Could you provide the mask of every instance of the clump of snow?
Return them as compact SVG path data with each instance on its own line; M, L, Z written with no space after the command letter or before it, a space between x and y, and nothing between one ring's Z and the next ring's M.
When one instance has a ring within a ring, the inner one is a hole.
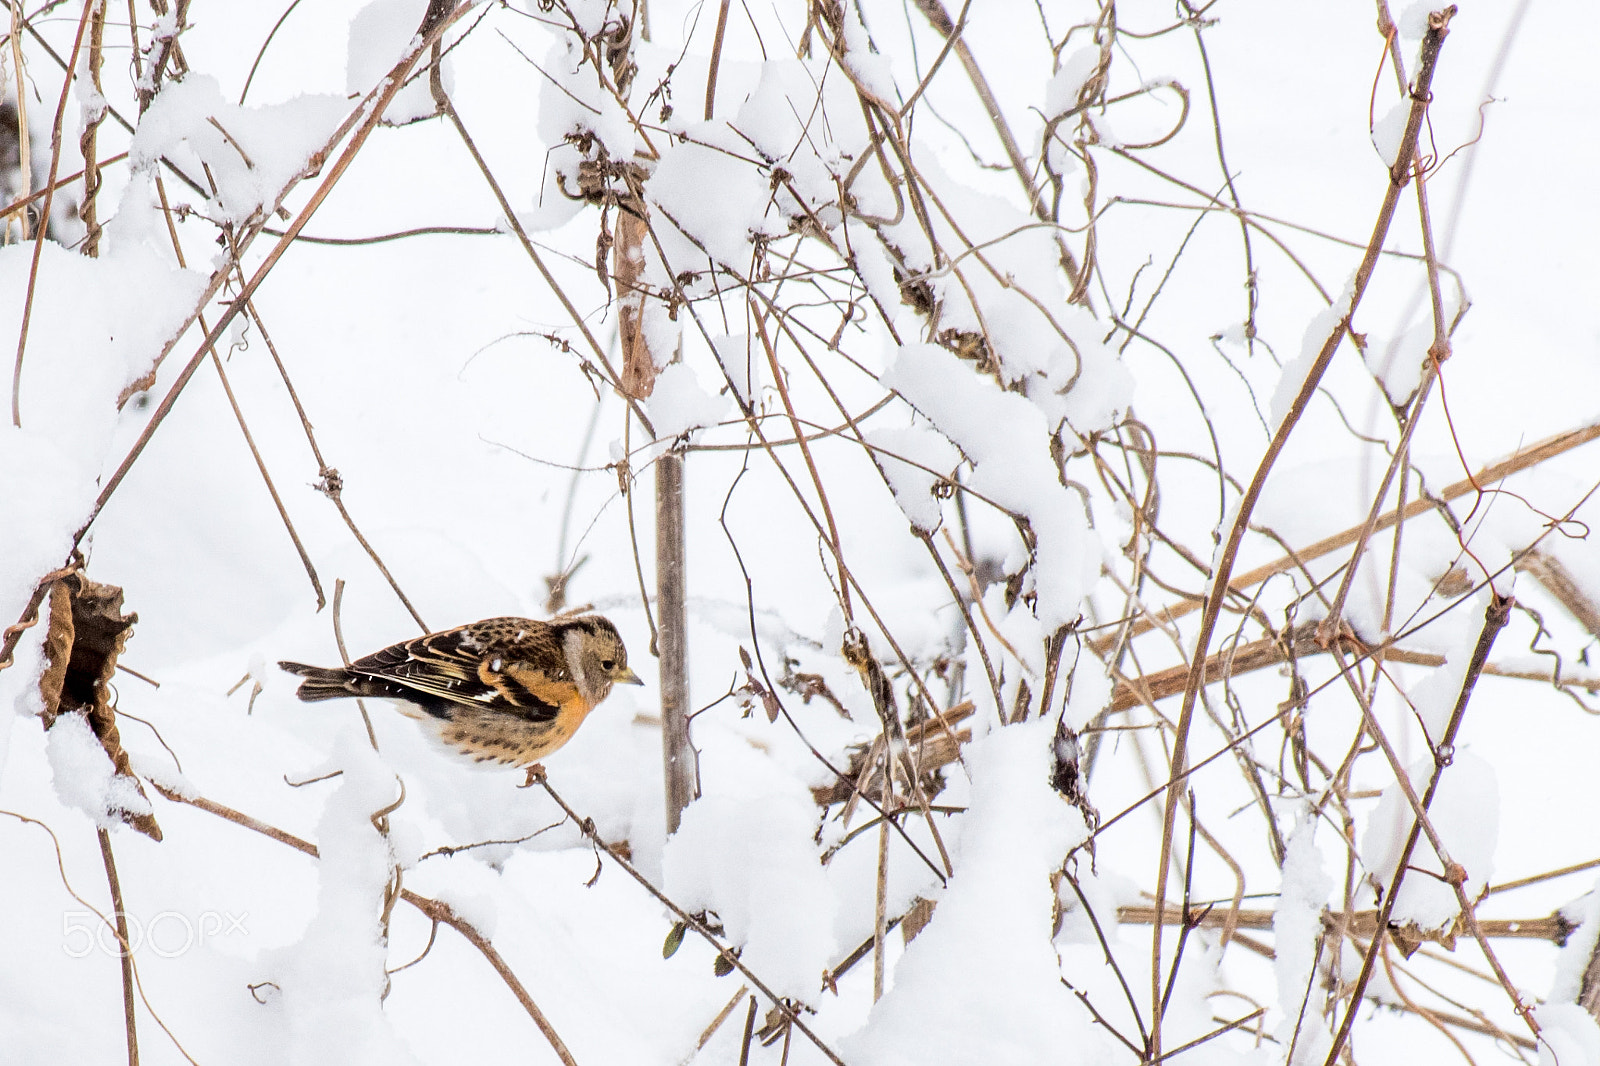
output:
M1374 147L1385 166L1392 168L1397 160L1401 149L1411 107L1410 99L1403 99L1393 105L1384 115L1375 122L1371 130L1371 139Z
M1493 856L1498 837L1499 793L1495 771L1487 761L1473 753L1458 751L1444 770L1428 816L1451 860L1465 869L1468 877L1463 887L1469 899L1477 895L1493 873ZM1454 889L1440 879L1444 867L1424 834L1411 854L1410 867L1390 916L1395 924L1412 924L1424 931L1443 930L1454 921L1460 912ZM1359 849L1366 873L1386 888L1391 882L1414 816L1399 784L1391 784L1384 791L1363 832ZM1435 766L1432 758L1425 758L1410 766L1409 779L1420 800Z
M1581 994L1584 976L1590 960L1600 940L1600 880L1596 887L1560 911L1564 917L1577 924L1559 953L1550 992L1545 1001L1552 1003L1575 1003Z
M912 426L903 428L884 428L867 433L866 440L874 449L874 457L889 482L897 504L915 528L924 533L935 532L943 520L940 502L934 493L937 486L952 478L960 457L948 440L925 426Z
M314 153L323 147L350 109L350 104L338 95L303 95L281 103L256 107L243 107L224 101L217 78L193 73L180 82L170 82L164 86L142 118L129 147L130 160L136 169L152 168L163 155L202 162L218 190L209 202L214 221L241 225L263 210L272 210L285 186L308 167Z
M563 15L570 15L574 27L587 37L594 38L606 28L609 19L613 24L617 21L619 4L614 0L564 0L559 9ZM523 5L530 14L537 18L547 17L548 6L535 0L527 0Z
M1080 732L1092 722L1110 703L1113 691L1113 683L1108 671L1093 660L1080 655L1074 666L1075 672L1071 673L1072 683L1065 709L1066 719L1069 727Z
M890 322L896 321L903 301L893 262L878 236L868 227L857 221L849 221L845 226L855 270Z
M80 106L80 125L85 128L101 120L106 112L107 102L103 94L95 89L92 78L82 77L73 82L73 94Z
M1085 120L1094 132L1096 143L1105 148L1112 149L1122 147L1124 143L1116 132L1108 114L1087 109L1084 113Z
M1272 397L1268 423L1276 430L1283 422L1296 398L1303 387L1321 349L1329 336L1349 313L1353 300L1354 274L1347 279L1341 295L1332 304L1313 315L1303 335L1301 353L1285 365Z
M421 43L417 33L428 7L428 0L372 0L352 18L349 31L346 88L353 97L360 97L371 91L406 54ZM432 116L435 111L429 76L413 77L396 95L384 113L382 121L393 126ZM445 57L441 74L446 92L454 88L451 60Z
M1068 56L1046 85L1044 114L1052 118L1060 116L1077 105L1079 96L1084 86L1098 70L1101 52L1099 48L1093 45L1080 47Z
M1443 736L1456 704L1478 642L1490 596L1489 590L1484 589L1439 621L1440 626L1450 634L1449 649L1443 666L1427 674L1407 693L1431 745L1437 744Z
M78 713L65 713L58 716L47 733L47 751L58 796L64 804L82 811L100 828L111 829L122 823L121 812L132 814L151 814L153 809L131 778L117 775L111 760L94 734L86 717Z
M332 759L343 771L317 825L316 842L320 852L316 912L298 943L275 954L276 968L270 979L278 985L295 1062L402 1063L416 1061L383 1012L387 951L380 917L393 863L388 843L373 825L372 814L390 806L399 795L399 783L358 727L350 726L340 733Z
M674 316L664 301L646 300L639 320L645 343L657 369L664 369L672 360L678 351L683 327L683 316Z
M453 913L486 938L493 938L499 919L499 910L495 898L487 892L473 891L455 884L446 883L432 890L432 897L448 905Z
M707 392L701 385L695 371L685 363L677 363L669 366L657 376L654 390L646 403L647 412L659 439L668 440L702 427L716 424L728 411L731 403L727 397Z
M190 800L202 794L190 779L173 766L171 756L163 753L159 758L139 750L129 750L130 766L134 774L153 783L162 789Z
M575 145L564 143L556 143L550 147L544 161L541 186L528 209L517 212L517 221L529 232L541 232L557 229L576 217L586 206L584 199L567 196L562 186L564 180L566 189L576 191L575 179L583 157Z
M980 377L946 349L930 344L904 345L880 380L920 411L975 464L969 487L1010 511L1028 517L1038 541L1031 576L1040 621L1054 629L1076 618L1084 589L1098 568L1098 556L1089 549L1089 535L1081 502L1062 485L1050 453L1050 431L1039 408L1021 396L1001 391L993 382Z
M1316 976L1318 946L1322 939L1322 915L1334 886L1314 837L1317 823L1314 813L1306 811L1287 842L1278 907L1274 913L1273 923L1278 1003L1284 1015L1276 1035L1284 1047L1293 1046L1290 1064L1321 1062L1332 1040L1317 999L1319 983Z
M0 427L0 498L8 501L0 525L6 544L7 565L0 573L0 615L12 620L19 616L39 577L62 565L68 553L73 532L87 514L97 493L96 467L65 453L47 433L15 428L8 423Z
M1570 1002L1547 1002L1536 1007L1534 1016L1541 1029L1539 1043L1539 1066L1593 1066L1600 1061L1600 1025L1579 1003Z
M928 1049L938 1048L938 1061L1027 1065L1059 1059L1063 1050L1091 1040L1087 1016L1060 981L1060 964L1051 942L1054 902L1051 874L1059 868L1067 851L1087 835L1080 816L1049 785L1051 740L1055 723L1042 719L997 731L972 745L966 757L973 776L971 802L954 862L955 872L928 926L906 950L895 971L893 988L875 1005L864 1028L847 1039L839 1050L847 1061L862 1066L894 1066L926 1062Z
M1218 331L1215 336L1218 341L1236 348L1245 349L1250 336L1247 331L1247 324L1243 322L1235 322Z
M1395 21L1401 39L1409 41L1419 41L1426 34L1431 12L1443 6L1438 0L1412 0L1401 12Z
M892 67L887 57L874 52L870 38L861 20L860 8L850 4L844 8L840 26L844 40L843 63L860 86L883 104L892 106L897 100Z
M837 205L837 171L847 171L865 136L857 115L841 120L840 113L832 114L829 139L820 141L813 136L814 124L802 124L802 118L810 113L818 96L817 73L803 62L790 60L761 63L758 86L740 105L730 128L756 148L765 161L788 176L773 190L779 207L788 218L812 220L831 230L842 218ZM827 78L822 85L824 101L845 91L841 78ZM831 101L822 105L832 110Z
M787 228L768 216L773 196L769 178L755 165L724 150L689 141L666 148L647 186L647 194L655 208L655 230L666 256L668 275L708 269L707 257L743 275L750 268L753 236L777 236Z
M722 922L729 944L743 947L742 960L778 994L809 1002L817 997L823 972L832 964L838 948L833 933L835 901L812 838L815 828L815 804L793 781L775 781L758 796L706 795L685 808L679 830L668 840L663 859L666 892L686 911L712 910Z
M1362 353L1369 370L1380 383L1392 405L1405 403L1415 392L1430 361L1430 352L1435 336L1434 319L1420 290L1412 307L1408 309L1406 323L1396 335L1384 336L1369 333L1369 341ZM1442 318L1447 323L1455 320L1460 312L1464 294L1460 285L1448 287L1442 294Z
M621 103L600 84L587 62L582 44L568 35L561 35L554 41L540 69L556 83L541 87L536 113L538 135L548 145L558 145L570 138L593 134L608 155L614 160L632 160L639 146L635 129ZM570 170L563 164L561 171L568 188L577 191L577 156L573 156Z
M712 348L719 363L741 402L747 407L752 404L761 384L761 371L763 356L752 346L750 337L745 333L731 335L720 335L712 339Z
M1417 319L1398 337L1386 344L1368 343L1362 354L1370 373L1378 380L1391 403L1403 403L1413 394L1419 385L1434 335L1433 325L1430 316ZM1453 309L1447 307L1447 314L1454 314Z
M1027 380L1027 397L1044 411L1048 419L1059 418L1080 433L1092 432L1110 426L1119 412L1126 410L1133 398L1134 380L1127 368L1110 348L1096 335L1092 314L1075 305L1058 310L1058 316L1072 337L1071 345L1058 341L1043 347L1049 354L1035 375Z

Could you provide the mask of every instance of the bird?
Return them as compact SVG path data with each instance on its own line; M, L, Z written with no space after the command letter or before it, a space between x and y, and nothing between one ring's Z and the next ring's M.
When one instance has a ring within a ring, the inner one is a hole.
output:
M281 660L278 667L303 679L295 694L305 703L356 696L398 700L401 712L421 722L438 742L475 760L527 768L530 785L544 772L540 761L563 746L616 684L645 684L628 665L626 648L615 625L599 614L546 621L512 617L491 618L399 642L341 667L327 668Z

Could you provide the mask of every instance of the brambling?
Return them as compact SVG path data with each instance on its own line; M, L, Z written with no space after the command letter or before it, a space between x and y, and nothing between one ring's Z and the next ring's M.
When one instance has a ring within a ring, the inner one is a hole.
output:
M616 684L644 684L627 665L627 651L615 626L604 617L592 615L547 622L514 617L493 618L403 641L357 660L347 667L323 668L283 660L281 669L304 678L296 694L306 702L351 697L398 699L401 712L424 723L438 741L481 762L493 761L529 768L531 782L538 761L563 746Z

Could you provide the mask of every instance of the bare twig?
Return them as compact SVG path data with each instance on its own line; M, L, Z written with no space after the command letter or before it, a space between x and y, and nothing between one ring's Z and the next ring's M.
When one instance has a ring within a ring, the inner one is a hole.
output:
M1306 372L1305 380L1273 437L1240 504L1219 557L1196 639L1189 677L1173 738L1171 768L1165 802L1160 860L1157 865L1155 894L1159 916L1152 935L1152 979L1155 984L1152 1001L1157 1006L1152 1021L1153 1049L1159 1053L1161 1029L1159 1013L1162 929L1159 913L1165 901L1173 825L1183 791L1180 784L1188 758L1187 747L1195 701L1204 677L1206 656L1243 537L1266 480L1317 387L1372 276L1410 166L1431 94L1430 85L1454 7L1431 15L1406 130L1366 255L1356 272L1349 304Z
M126 912L108 829L101 827L96 830L112 902L112 911L120 944L119 956L122 979L124 1018L127 1054L129 1066L138 1066L139 1056L136 1022L132 949L130 945Z

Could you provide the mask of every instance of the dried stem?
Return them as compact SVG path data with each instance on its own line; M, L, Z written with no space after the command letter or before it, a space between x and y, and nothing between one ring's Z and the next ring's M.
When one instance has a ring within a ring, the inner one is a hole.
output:
M1355 276L1349 305L1307 371L1305 380L1258 465L1220 553L1192 654L1190 672L1172 742L1172 758L1164 809L1162 837L1155 889L1158 917L1152 936L1153 1015L1152 1020L1152 1048L1159 1054L1161 1043L1160 985L1162 929L1159 913L1165 902L1173 826L1181 797L1187 757L1187 745L1198 689L1204 682L1206 657L1236 559L1256 503L1267 478L1315 391L1343 336L1372 276L1416 149L1417 140L1431 96L1430 87L1438 56L1455 8L1431 15L1407 126L1367 252Z
M108 829L101 827L96 830L112 902L112 912L120 945L119 956L122 981L124 1018L128 1066L139 1066L139 1050L136 1028L135 987L132 952L126 911Z

